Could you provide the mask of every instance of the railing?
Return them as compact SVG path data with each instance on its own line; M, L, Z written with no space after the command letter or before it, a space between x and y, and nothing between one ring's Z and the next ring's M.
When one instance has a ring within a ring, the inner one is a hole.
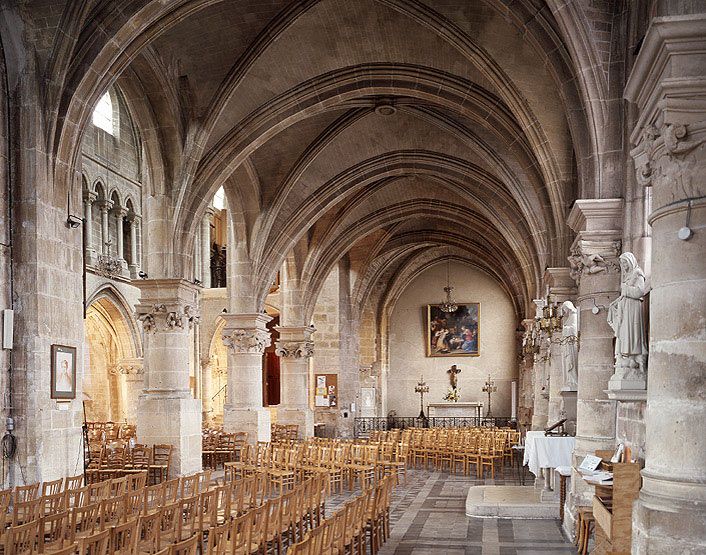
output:
M446 428L469 427L516 427L516 421L510 417L480 417L476 416L462 417L429 417L425 418L389 416L390 417L356 417L354 423L354 436L358 438L367 436L371 431L383 431L395 429L404 429L413 427L422 428Z

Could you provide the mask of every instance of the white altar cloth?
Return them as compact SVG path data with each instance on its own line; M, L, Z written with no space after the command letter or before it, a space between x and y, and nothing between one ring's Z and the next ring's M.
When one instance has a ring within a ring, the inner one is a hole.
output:
M572 461L571 459L575 444L575 437L563 436L545 436L543 431L530 431L526 433L525 444L525 450L523 464L529 466L529 470L537 477L539 473L539 469L544 468L555 468L565 466L571 466Z

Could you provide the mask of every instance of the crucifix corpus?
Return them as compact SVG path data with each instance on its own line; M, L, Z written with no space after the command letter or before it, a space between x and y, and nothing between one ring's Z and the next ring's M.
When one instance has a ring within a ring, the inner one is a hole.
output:
M457 376L461 371L462 370L455 365L452 365L450 369L446 373L449 374L450 384L452 388L453 389L457 389Z

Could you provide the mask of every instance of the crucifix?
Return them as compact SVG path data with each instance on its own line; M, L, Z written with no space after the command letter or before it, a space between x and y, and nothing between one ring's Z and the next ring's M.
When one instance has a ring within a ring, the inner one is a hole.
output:
M420 380L414 389L415 392L420 394L420 411L419 418L423 419L425 418L423 400L424 394L429 392L429 386L425 383L423 379L423 375L420 376Z
M492 417L491 408L491 394L497 391L497 387L492 379L490 375L488 375L488 378L482 390L482 391L487 393L488 397L488 409L486 417Z
M450 384L453 390L457 388L457 376L461 371L462 370L455 365L452 365L450 369L446 373L449 374Z

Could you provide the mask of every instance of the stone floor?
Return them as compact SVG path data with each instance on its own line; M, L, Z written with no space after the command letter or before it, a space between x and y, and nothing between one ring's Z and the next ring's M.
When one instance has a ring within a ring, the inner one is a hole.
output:
M477 485L511 485L517 483L510 479L483 480L437 472L410 470L406 484L399 485L394 494L391 512L391 536L379 555L527 555L575 553L575 549L562 535L558 519L534 520L465 517L465 506L468 488ZM329 506L334 510L340 499L333 499Z

